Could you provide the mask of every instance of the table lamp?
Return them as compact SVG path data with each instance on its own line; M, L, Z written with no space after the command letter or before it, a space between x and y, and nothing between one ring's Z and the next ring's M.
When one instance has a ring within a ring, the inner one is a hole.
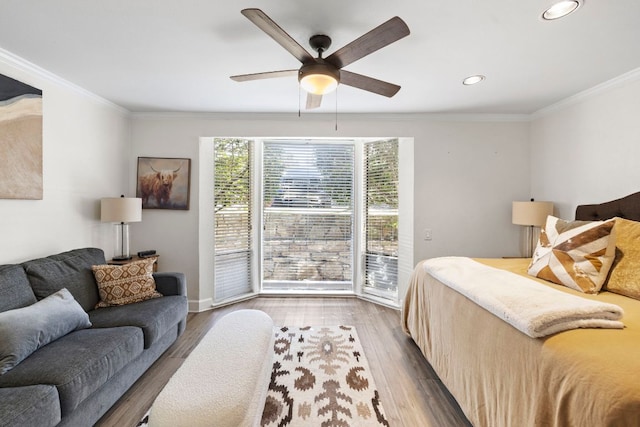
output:
M127 198L123 195L118 198L103 198L101 201L101 222L114 222L116 226L115 243L116 254L112 260L127 260L132 258L129 252L129 222L141 222L142 206L142 198Z
M528 258L532 257L533 251L536 243L534 237L534 227L540 227L545 224L547 216L553 214L553 203L545 201L535 201L532 198L531 201L516 201L512 202L512 224L527 226L527 250L525 256Z

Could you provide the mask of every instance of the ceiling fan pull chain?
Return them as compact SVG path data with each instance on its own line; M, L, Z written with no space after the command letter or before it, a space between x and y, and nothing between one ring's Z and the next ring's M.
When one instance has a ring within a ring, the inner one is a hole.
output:
M298 87L298 117L301 117L301 88L299 84Z

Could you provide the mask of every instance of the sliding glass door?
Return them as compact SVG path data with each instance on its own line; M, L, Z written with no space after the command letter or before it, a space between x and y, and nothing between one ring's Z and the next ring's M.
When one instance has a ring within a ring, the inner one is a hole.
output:
M354 214L354 144L295 141L265 141L263 147L263 188L262 291L353 291Z

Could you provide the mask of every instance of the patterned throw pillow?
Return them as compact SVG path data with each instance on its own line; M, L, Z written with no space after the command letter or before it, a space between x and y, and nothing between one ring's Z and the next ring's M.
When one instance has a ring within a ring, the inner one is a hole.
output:
M615 259L608 279L604 286L605 290L627 296L636 299L640 299L640 222L619 218L615 218L616 224L616 245L617 247Z
M96 308L125 305L163 296L156 289L155 281L152 275L155 259L149 259L132 262L125 265L97 265L91 266L98 286L99 294L101 300L96 304Z
M545 227L541 231L539 241L528 270L528 274L552 282L586 293L594 294L599 292L602 287L613 262L615 254L615 220L599 221L575 221L569 222L552 216L548 216Z

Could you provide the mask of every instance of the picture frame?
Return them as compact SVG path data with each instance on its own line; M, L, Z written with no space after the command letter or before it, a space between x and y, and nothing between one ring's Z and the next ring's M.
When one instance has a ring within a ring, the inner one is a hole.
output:
M43 125L42 90L0 73L0 199L43 200Z
M189 210L191 159L185 158L138 157L137 166L136 197L142 198L142 209L151 209Z

